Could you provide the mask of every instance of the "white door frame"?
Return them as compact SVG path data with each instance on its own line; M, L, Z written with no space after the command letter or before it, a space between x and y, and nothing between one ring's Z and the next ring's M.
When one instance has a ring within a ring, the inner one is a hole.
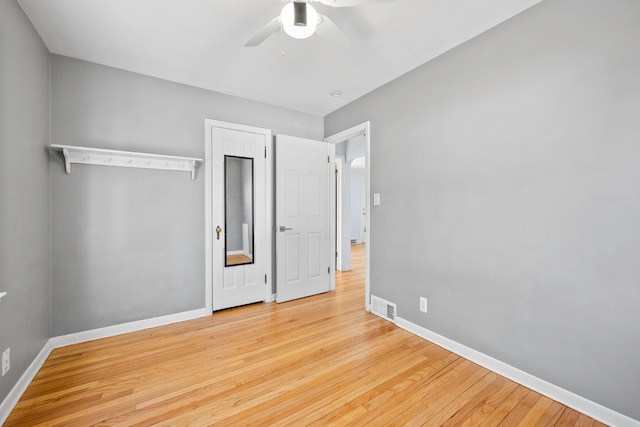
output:
M273 188L272 133L270 129L261 128L210 119L205 119L205 287L204 292L206 313L212 313L213 307L213 246L214 232L213 219L212 176L213 172L212 167L212 136L213 128L219 128L247 132L264 135L265 139L266 153L265 177L266 183L266 213L265 217L266 227L266 262L267 278L265 286L265 302L272 302L272 279L273 275L272 264L272 237L273 231L272 222L273 200Z
M368 121L325 138L324 141L331 144L335 144L346 141L358 136L364 136L365 140L365 195L366 201L365 206L365 226L367 231L364 236L365 248L365 307L367 311L371 311L370 302L370 239L371 231L370 218L371 208L370 185L370 122ZM335 215L330 214L330 228L334 231L330 236L330 247L335 247L335 232L336 227L335 220ZM334 210L335 208L335 194L332 197ZM329 188L335 193L335 185ZM332 161L335 170L335 157ZM334 272L335 270L335 257L333 257L334 263Z

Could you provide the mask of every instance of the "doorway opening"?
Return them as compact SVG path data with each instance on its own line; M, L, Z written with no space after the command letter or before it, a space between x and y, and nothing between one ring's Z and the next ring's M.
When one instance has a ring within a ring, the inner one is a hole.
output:
M359 125L325 138L325 142L335 144L336 185L335 214L334 218L335 226L334 245L336 249L335 269L337 283L352 284L357 280L364 281L365 310L370 311L370 170L369 154L370 150L370 126L369 121Z

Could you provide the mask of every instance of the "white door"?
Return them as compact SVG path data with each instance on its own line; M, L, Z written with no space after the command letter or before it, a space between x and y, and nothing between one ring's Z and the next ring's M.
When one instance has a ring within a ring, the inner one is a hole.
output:
M264 301L266 294L267 251L266 244L267 222L266 211L266 163L265 159L266 147L265 135L252 132L213 127L212 132L212 211L213 243L212 260L213 278L212 291L213 311L256 302Z
M329 159L331 153L329 144L322 142L282 135L276 135L276 252L277 264L276 285L277 303L330 291L331 264L330 255L335 250L329 247L330 218L329 184L333 176Z

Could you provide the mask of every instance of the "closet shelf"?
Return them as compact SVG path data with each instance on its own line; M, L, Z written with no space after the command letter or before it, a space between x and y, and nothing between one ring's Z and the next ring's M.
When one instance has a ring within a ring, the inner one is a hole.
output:
M174 170L191 172L191 179L195 180L196 169L204 160L200 158L183 157L144 153L82 147L65 145L51 144L49 148L54 151L62 152L65 162L65 169L67 174L71 174L71 165L75 163L79 164L102 165L108 166L131 167L149 169Z

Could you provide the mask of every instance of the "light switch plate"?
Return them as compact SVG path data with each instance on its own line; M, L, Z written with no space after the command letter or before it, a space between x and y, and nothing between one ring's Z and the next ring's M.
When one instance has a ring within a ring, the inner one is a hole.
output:
M380 205L380 193L374 193L373 198L373 204L376 206Z

